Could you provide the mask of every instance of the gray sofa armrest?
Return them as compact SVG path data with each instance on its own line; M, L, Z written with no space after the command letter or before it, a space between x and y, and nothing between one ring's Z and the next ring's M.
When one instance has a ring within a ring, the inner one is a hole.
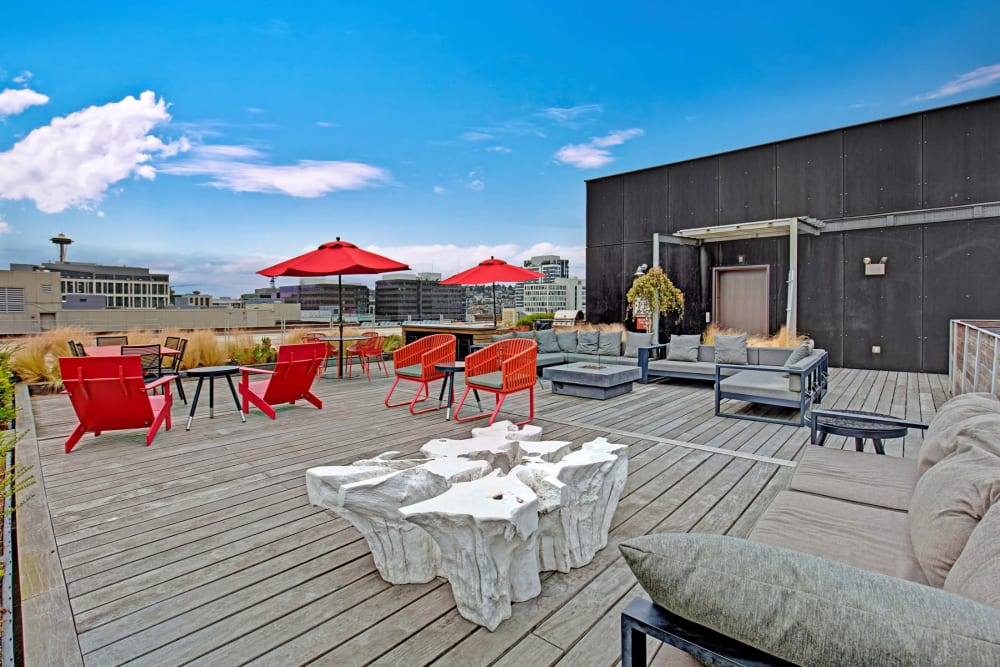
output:
M805 425L807 409L814 405L820 403L827 390L828 370L828 353L823 350L815 350L809 358L792 367L761 365L717 364L715 376L715 415L800 426ZM782 389L780 395L776 395L774 386L767 392L756 394L750 389L743 391L727 391L722 384L725 378L723 371L738 371L728 378L739 378L743 372L788 376L787 397ZM791 420L721 411L721 401L725 398L799 409L799 419Z
M800 665L875 665L1000 664L1000 610L936 588L864 570L821 557L728 536L675 533L666 533L630 539L619 546L632 572L654 602L678 616L784 660Z
M650 346L638 348L638 365L641 370L640 384L648 384L648 364L651 359L658 359L664 357L669 344L658 344Z

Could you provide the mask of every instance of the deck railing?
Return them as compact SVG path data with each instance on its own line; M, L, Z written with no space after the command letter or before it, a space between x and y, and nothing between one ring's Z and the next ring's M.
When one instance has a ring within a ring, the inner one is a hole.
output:
M974 392L990 392L1000 396L1000 339L1000 320L950 320L949 384L953 395Z

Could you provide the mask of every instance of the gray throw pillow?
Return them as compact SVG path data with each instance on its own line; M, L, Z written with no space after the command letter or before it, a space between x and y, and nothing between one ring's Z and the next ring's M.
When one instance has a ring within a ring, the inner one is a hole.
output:
M535 336L533 331L515 331L512 335L516 338L525 338L534 340Z
M578 340L575 352L579 354L598 354L599 350L599 331L580 331L578 334Z
M964 548L945 579L944 590L982 602L996 608L1000 608L1000 504L994 504L981 520L970 536Z
M715 363L720 364L747 364L747 336L745 333L734 336L729 336L715 335Z
M569 331L557 332L556 337L560 352L567 353L575 353L577 348L577 330L571 330Z
M491 335L491 342L498 342L502 340L511 339L514 337L513 333L506 333L508 334L496 335Z
M555 331L548 329L546 330L536 331L536 338L539 346L538 353L559 353L560 349Z
M670 339L667 357L669 361L697 361L701 335L672 335Z
M804 341L795 348L789 356L784 365L787 368L793 368L797 362L801 361L810 356L813 350L812 346L809 341Z
M599 332L598 354L609 356L619 356L621 353L621 348L622 340L620 331L612 332Z
M1000 664L1000 610L941 590L898 578L872 572L808 554L727 536L700 534L669 533L633 538L619 547L634 575L653 601L673 613L796 664L820 666L861 665L945 665Z
M623 357L638 358L638 349L641 347L648 347L652 345L652 333L627 332L626 337L625 348Z

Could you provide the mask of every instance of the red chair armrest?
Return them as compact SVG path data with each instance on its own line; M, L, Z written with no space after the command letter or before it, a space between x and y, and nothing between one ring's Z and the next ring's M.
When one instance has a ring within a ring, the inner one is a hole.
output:
M152 382L145 384L144 388L148 391L159 387L163 385L167 385L177 377L176 375L165 375Z

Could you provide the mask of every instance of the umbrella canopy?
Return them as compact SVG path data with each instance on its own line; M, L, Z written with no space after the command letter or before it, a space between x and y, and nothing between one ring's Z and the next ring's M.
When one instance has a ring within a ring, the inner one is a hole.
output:
M441 284L472 285L479 284L493 284L493 312L494 328L496 325L496 293L495 286L496 282L507 283L523 282L545 277L544 274L512 265L504 261L492 257L481 262L476 266L440 281Z
M332 275L338 275L338 302L341 333L343 328L342 305L342 275L376 274L410 269L407 265L369 251L364 250L351 243L343 241L338 236L335 241L321 245L316 249L259 271L256 273L270 277L288 276L295 277L316 277Z

